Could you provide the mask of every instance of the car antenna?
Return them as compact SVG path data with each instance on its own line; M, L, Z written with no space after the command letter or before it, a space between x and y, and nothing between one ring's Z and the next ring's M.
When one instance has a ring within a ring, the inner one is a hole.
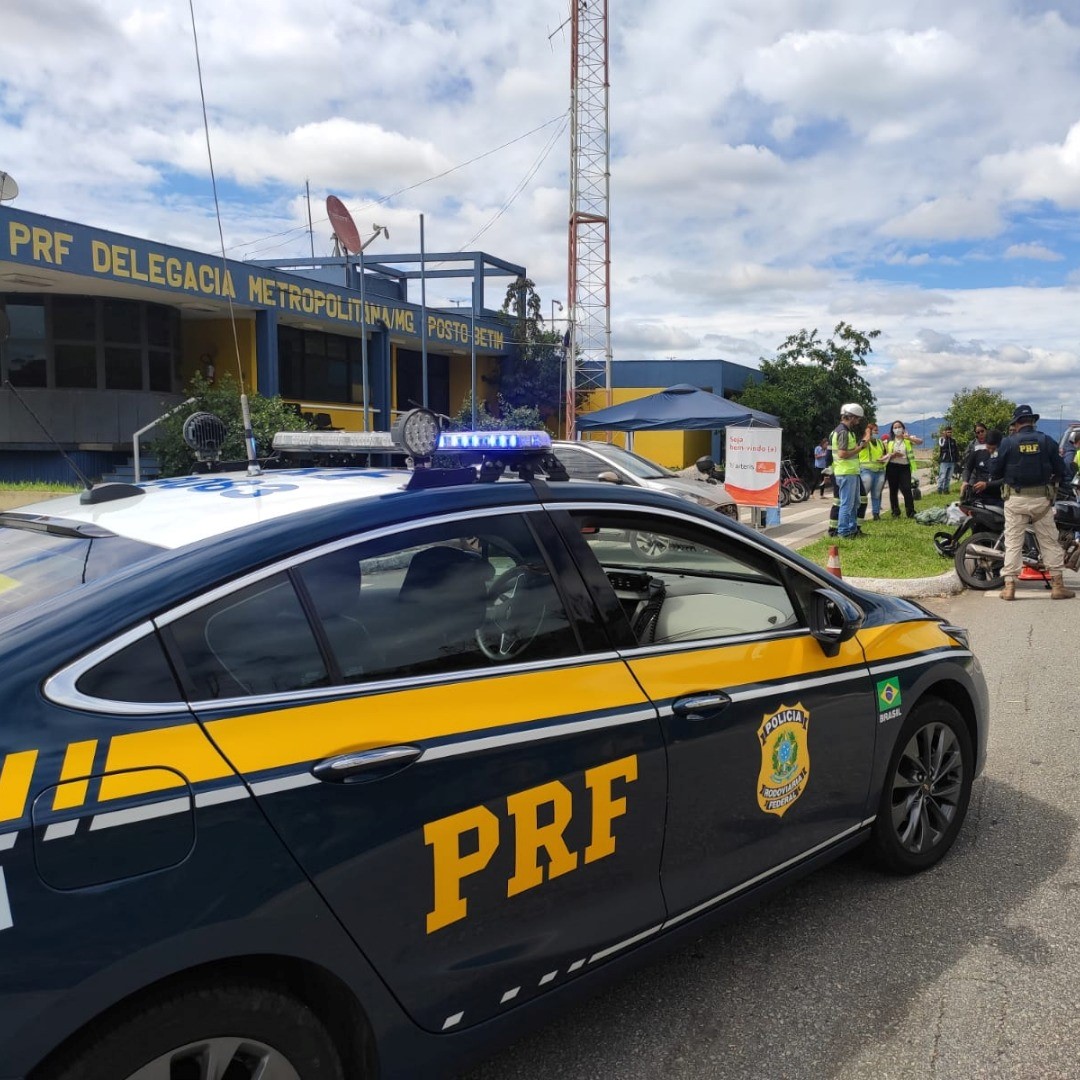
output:
M27 412L85 487L80 496L80 502L86 504L99 503L144 493L144 489L138 486L120 483L103 484L95 486L80 469L38 417L31 407L21 396L9 380L5 380L4 385Z
M220 248L222 279L228 281L229 274L211 141L194 6L191 2L189 6L195 60L208 162ZM236 313L230 289L226 294L236 362L244 442L247 462L247 476L252 477L261 475L262 471L258 459L249 401L245 385L243 367L241 362Z

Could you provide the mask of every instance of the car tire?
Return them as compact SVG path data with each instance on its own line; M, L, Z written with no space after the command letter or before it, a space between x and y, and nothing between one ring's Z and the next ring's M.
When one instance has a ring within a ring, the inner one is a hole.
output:
M266 1075L280 1080L345 1080L341 1060L327 1029L307 1005L275 988L261 984L234 981L160 995L154 1003L123 1014L100 1034L96 1025L88 1041L79 1040L55 1062L33 1074L33 1080L171 1080L176 1074L192 1080L239 1080Z
M954 554L954 564L958 577L966 587L976 590L989 590L1001 588L1004 582L1003 574L1004 558L1004 535L985 531L973 534L960 544ZM975 555L969 550L972 545L998 548L1002 553L1001 560Z
M892 873L909 874L924 871L939 861L952 846L966 816L973 778L975 758L971 735L957 708L943 700L929 697L914 708L904 722L890 758L871 835L871 853L877 863Z

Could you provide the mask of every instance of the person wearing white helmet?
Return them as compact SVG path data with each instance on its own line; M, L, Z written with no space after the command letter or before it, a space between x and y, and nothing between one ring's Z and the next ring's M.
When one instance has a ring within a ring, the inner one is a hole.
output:
M831 444L833 459L834 480L837 492L835 531L841 539L852 539L862 535L857 516L861 487L859 454L866 447L865 414L862 406L856 403L847 403L841 406L840 422L832 433Z

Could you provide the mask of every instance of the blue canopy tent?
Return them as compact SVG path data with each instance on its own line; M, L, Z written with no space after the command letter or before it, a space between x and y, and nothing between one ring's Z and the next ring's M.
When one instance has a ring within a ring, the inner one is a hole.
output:
M648 430L713 430L739 425L781 426L777 417L739 404L691 385L679 384L656 393L593 412L580 414L576 419L578 430L614 430L628 432Z

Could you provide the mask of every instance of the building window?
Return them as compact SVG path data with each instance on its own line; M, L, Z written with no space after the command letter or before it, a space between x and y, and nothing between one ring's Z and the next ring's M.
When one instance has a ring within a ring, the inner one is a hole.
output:
M17 294L5 297L0 294L0 305L5 308L10 324L10 336L6 346L0 343L0 351L6 360L6 377L17 387L47 387L46 323L44 302L42 298Z
M180 313L168 306L116 299L73 296L46 297L23 294L0 294L0 304L6 308L11 326L11 339L0 351L0 378L9 378L14 386L66 389L134 390L178 393L181 352Z
M363 403L362 358L361 341L357 338L278 326L279 376L282 396L306 402L359 404Z
M97 388L97 361L96 348L91 344L57 344L54 348L55 376L55 387L60 388Z

